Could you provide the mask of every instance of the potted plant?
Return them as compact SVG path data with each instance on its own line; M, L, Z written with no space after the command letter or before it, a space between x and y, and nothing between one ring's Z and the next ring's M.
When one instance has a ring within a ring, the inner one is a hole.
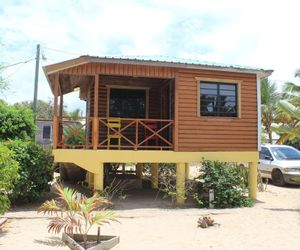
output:
M96 250L106 250L113 247L119 243L119 237L115 236L100 235L100 227L98 227L98 235L88 235L89 230L95 225L99 226L112 221L117 221L115 213L109 210L106 210L104 206L108 205L109 203L106 199L101 197L96 191L93 196L89 198L80 194L76 191L67 187L63 187L57 184L56 186L58 196L57 201L53 199L45 202L39 207L38 212L42 212L46 214L54 215L49 219L48 232L60 233L63 230L62 240L72 249L81 250L85 249Z

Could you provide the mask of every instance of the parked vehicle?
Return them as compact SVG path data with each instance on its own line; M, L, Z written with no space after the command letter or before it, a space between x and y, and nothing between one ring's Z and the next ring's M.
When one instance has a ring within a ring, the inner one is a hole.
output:
M282 186L286 183L295 184L300 184L300 151L290 146L282 145L262 145L260 155L260 160L259 169L263 178L267 178L272 179L272 181L275 185Z

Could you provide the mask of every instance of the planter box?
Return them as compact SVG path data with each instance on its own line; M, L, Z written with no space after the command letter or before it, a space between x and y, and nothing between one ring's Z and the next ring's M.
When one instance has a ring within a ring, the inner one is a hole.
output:
M88 243L87 249L90 250L108 250L112 248L117 245L120 241L119 236L115 236L101 235L100 238L100 242L101 243L97 244L97 235L88 235L88 242L94 242L96 243L91 245L90 247ZM64 233L63 232L62 239L63 241L70 249L75 250L85 250L85 248L78 242L82 243L83 241L83 236L80 234L73 234L72 236L68 234Z

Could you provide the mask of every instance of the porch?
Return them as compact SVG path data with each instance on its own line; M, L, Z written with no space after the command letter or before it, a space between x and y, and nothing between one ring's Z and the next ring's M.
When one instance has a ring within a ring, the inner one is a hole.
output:
M175 133L174 114L174 79L135 77L118 76L96 75L93 80L91 76L73 76L59 75L57 77L54 92L54 108L55 112L53 127L53 149L71 149L142 150L174 150ZM63 115L64 95L75 90L79 92L80 98L86 102L86 112L85 116L73 117Z

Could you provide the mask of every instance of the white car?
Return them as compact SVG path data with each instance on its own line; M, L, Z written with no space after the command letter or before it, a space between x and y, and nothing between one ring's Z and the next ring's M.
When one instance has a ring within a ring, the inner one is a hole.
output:
M273 145L262 145L260 155L260 163L258 169L260 170L262 178L267 178L272 179L273 184L280 186L284 185L285 183L294 184L300 184L300 151L290 146L282 145Z

